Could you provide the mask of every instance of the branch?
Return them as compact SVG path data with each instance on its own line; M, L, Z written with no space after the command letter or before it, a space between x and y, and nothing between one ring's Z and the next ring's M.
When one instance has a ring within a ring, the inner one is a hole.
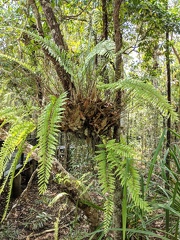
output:
M172 46L173 51L178 60L178 61L180 65L180 54L179 54L174 46Z
M122 37L122 32L121 25L122 19L120 19L120 12L123 1L124 0L115 0L114 3L113 16L114 30L115 48L116 57L115 62L115 79L116 81L121 78L123 78L123 63L122 54L116 54L122 50L123 40L122 42L123 35ZM120 91L119 90L116 94L116 104L117 106L121 106L122 100L122 92Z
M51 7L50 1L48 0L40 0L40 3L42 7L48 24L54 40L58 47L59 45L60 49L68 50L68 48L64 41L63 36L61 32L59 27L59 23L57 21L54 13Z
M89 1L86 6L87 7L83 8L79 7L80 11L81 10L78 14L74 15L62 16L63 21L64 20L68 20L72 19L77 20L84 21L88 22L87 21L86 19L77 19L77 17L79 17L82 13L86 11L88 7L92 0L89 0ZM69 3L67 0L66 2L69 4Z

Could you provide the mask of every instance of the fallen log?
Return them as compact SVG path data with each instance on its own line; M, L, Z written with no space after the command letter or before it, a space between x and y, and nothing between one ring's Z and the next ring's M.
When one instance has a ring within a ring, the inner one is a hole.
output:
M95 206L97 204L93 204L93 201L91 196L89 192L84 191L86 187L82 185L84 184L78 184L79 182L76 178L66 171L60 162L55 158L53 160L52 174L55 175L60 172L62 179L66 179L67 180L63 182L63 191L67 193L72 201L82 210L87 218L90 225L91 230L95 230L98 226L100 222L100 219L98 207L94 208L93 205ZM26 142L24 145L24 149L23 152L28 155L31 151L31 158L32 158L37 161L39 160L38 151L38 149L33 150L34 146ZM5 140L9 133L2 129L0 129L0 138L1 140Z

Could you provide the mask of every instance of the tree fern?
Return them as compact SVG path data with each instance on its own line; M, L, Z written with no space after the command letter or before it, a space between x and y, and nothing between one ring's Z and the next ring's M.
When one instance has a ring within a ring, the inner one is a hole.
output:
M56 150L56 146L58 141L57 139L59 131L59 125L62 119L63 110L64 110L63 106L65 102L66 98L66 94L64 93L58 98L57 98L53 96L51 97L51 101L45 108L42 112L42 113L39 119L38 127L38 131L37 135L39 139L39 154L40 158L39 163L38 178L39 190L42 194L46 191L52 165L54 155L55 155Z
M107 84L102 84L104 83L99 84L99 88L102 89L108 89L114 91L121 89L127 90L133 94L133 99L134 103L139 102L137 103L146 104L150 104L154 107L158 109L162 114L166 116L170 114L173 120L177 119L177 115L174 110L172 106L168 103L167 99L156 89L150 83L146 83L141 81L137 79L133 79L129 78L130 79L124 79L124 80L113 83Z

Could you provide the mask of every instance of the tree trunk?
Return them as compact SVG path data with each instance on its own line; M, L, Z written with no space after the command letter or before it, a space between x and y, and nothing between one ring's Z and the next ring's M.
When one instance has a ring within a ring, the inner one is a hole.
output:
M106 0L102 0L102 22L103 26L102 37L103 40L107 40L108 38L108 17L107 6L107 2ZM109 79L107 66L105 65L102 71L102 74L104 83L109 83ZM106 96L108 100L108 98L110 95L110 90L106 90L105 92L105 96Z
M108 39L108 17L107 8L107 4L106 0L102 0L102 14L103 14L102 16L103 30L102 38L106 40Z
M120 12L123 0L115 0L114 3L113 19L114 23L114 30L115 48L115 52L117 53L116 57L115 68L115 79L116 81L122 78L123 76L123 64L122 53L121 55L120 51L122 48L122 32L120 22L121 24L120 13ZM116 178L115 184L114 203L114 209L113 220L114 228L122 228L122 197L123 197L122 193L123 191L119 178ZM113 136L116 140L117 142L120 141L120 121L118 121L114 127L114 131ZM115 102L117 108L121 108L122 100L122 92L121 90L117 92ZM121 240L122 238L122 231L115 231L114 234L114 240Z
M65 50L67 52L68 48L65 42L59 26L59 24L56 19L55 15L51 7L51 4L49 0L43 1L45 0L40 0L40 3L42 7L46 20L51 32L54 41L59 48ZM67 72L65 70L59 63L56 59L52 57L46 49L42 49L47 57L51 60L54 65L57 74L60 80L64 90L68 93L68 97L70 98L74 98L75 97L76 89L74 84L71 80L71 75ZM37 28L40 36L44 37L43 27L42 26L41 21L41 17L35 2L34 0L30 0L29 3L31 5L36 21Z
M167 26L166 35L166 54L165 52L166 58L166 65L167 83L167 98L169 103L171 104L171 75L170 58L170 50L169 43L170 45L169 38L169 30ZM169 116L167 120L167 139L166 148L169 149L171 144L171 131L170 133L171 125L171 117ZM166 210L166 232L169 232L169 221L170 223L169 214L169 210ZM168 191L169 189L169 179L170 177L168 169L166 172L167 183L166 181L165 187ZM169 170L170 168L170 154L168 154L166 160L166 165ZM167 0L166 5L167 3L167 11L168 9L168 0Z

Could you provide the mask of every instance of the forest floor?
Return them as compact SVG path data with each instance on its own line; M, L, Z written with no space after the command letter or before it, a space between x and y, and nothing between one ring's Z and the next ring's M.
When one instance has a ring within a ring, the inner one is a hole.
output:
M0 240L18 240L22 239L29 240L47 240L54 239L55 233L55 226L54 224L58 222L58 240L65 240L76 239L78 240L83 239L85 240L90 238L85 236L89 230L89 225L86 217L83 213L70 199L67 194L63 194L60 185L56 183L52 178L48 185L48 189L44 195L39 195L38 190L37 178L35 177L32 182L22 194L18 199L12 199L9 208L9 212L5 221L0 226ZM0 210L1 216L5 203L5 196L2 195L0 201ZM56 195L62 193L61 198L51 206L48 205Z
M37 177L35 176L32 181L30 181L22 193L19 198L11 200L7 217L5 221L0 225L0 240L52 240L57 239L60 240L87 240L91 238L88 236L88 232L90 232L90 228L87 217L84 215L83 211L79 209L67 194L63 193L63 189L59 184L54 181L53 177L50 179L46 193L43 195L39 195L38 190L38 186ZM4 192L0 197L0 213L1 217L4 209L7 193L8 192ZM96 193L92 193L92 197L96 203L100 204L104 201L102 197ZM153 223L153 227L160 229L164 228L164 223L162 219L162 221L157 221ZM51 206L49 204L55 196L61 193L61 197ZM112 235L106 238L106 240L113 239ZM57 227L55 227L55 223L59 223ZM152 237L149 239L161 239ZM55 229L58 231L57 235ZM59 235L56 239L55 236Z

